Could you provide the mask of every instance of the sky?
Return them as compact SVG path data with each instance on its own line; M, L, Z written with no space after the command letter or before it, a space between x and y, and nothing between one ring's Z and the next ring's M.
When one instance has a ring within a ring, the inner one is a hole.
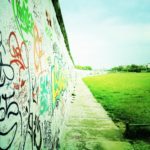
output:
M74 61L76 65L89 65L96 69L105 68L110 68L114 66L133 64L145 64L150 63L150 0L60 0L60 4L63 18L66 29L68 36L71 51Z

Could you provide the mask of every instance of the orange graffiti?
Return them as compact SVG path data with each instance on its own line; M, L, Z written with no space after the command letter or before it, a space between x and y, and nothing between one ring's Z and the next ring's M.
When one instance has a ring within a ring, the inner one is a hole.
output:
M34 25L34 30L33 34L34 42L34 64L36 72L39 72L40 73L42 69L41 64L41 59L44 54L43 50L42 49L42 36L39 35L39 33L38 29L36 25Z

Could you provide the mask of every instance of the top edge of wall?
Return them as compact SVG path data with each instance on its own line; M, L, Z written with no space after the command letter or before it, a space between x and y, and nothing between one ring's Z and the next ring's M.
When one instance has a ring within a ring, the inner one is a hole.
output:
M64 39L67 49L68 52L73 64L74 64L74 62L73 58L71 54L69 43L66 30L65 27L62 15L60 6L59 1L60 0L52 0L53 5L55 10L57 19L60 26L61 31L63 35Z

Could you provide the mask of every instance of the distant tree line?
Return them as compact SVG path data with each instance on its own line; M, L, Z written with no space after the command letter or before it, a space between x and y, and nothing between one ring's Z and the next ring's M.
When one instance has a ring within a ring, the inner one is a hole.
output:
M84 66L76 65L75 68L81 70L92 70L92 67L90 66Z
M150 67L147 65L137 65L133 64L131 65L121 66L113 67L111 70L111 71L116 72L150 72Z

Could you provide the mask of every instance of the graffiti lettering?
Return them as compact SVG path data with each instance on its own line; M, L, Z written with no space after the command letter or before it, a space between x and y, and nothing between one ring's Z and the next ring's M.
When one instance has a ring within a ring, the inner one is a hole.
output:
M5 54L6 52L5 48L3 44L2 32L0 30L0 48L1 46L4 52Z
M14 68L10 65L12 64L4 63L3 62L2 54L6 59L6 51L2 41L2 33L0 32L0 71L0 85L1 89L0 96L0 122L1 126L0 131L0 138L3 143L4 143L2 147L0 144L0 149L9 149L11 146L15 138L19 125L18 121L19 122L20 120L20 127L21 129L20 134L22 134L22 119L21 112L20 112L18 104L14 101L12 101L13 98L15 94L15 91L11 89L9 92L4 90L4 87L7 85L6 89L8 90L10 86L9 86L13 80L14 78ZM9 124L11 125L6 126L8 120L12 120Z
M8 102L12 99L10 98L13 98L15 94L14 90L11 95L7 96L6 94L2 94L0 97L0 114L1 118L0 119L0 123L2 126L6 126L6 124L8 120L8 119L12 119L17 118L17 121L19 121L19 117L21 122L21 124L20 122L21 128L21 133L19 134L22 134L22 118L21 113L19 109L19 107L17 103L13 101L14 102ZM6 136L8 142L4 142L7 143L1 147L0 145L0 149L5 149L3 150L7 149L6 150L10 148L13 142L16 135L16 134L18 127L18 122L15 121L11 121L10 124L12 125L5 127L7 128L1 131L0 129L0 137L2 141L6 140ZM4 105L3 107L2 105L2 100Z
M46 18L47 22L50 27L52 26L51 21L50 15L47 11L46 9L45 15L46 13Z
M38 104L38 99L39 87L37 83L36 79L36 77L32 83L32 98L34 103Z
M46 9L45 15L46 13L46 19L47 23L45 27L45 31L48 37L50 37L51 41L52 40L53 32L52 31L52 27L51 29L52 25L51 19L50 15Z
M23 87L24 86L26 81L22 79L21 78L21 71L27 69L29 64L27 63L29 63L28 60L28 52L27 47L24 41L23 43L22 41L21 46L19 46L19 42L18 41L15 33L13 32L11 32L9 36L8 44L9 44L10 49L10 53L12 57L12 61L11 59L10 64L16 64L19 68L19 77L18 82L20 83L14 83L14 87L15 89L19 89ZM25 54L25 60L23 57ZM26 58L27 60L25 63ZM25 53L24 55L22 54Z
M43 140L44 148L49 148L49 150L52 146L51 143L52 138L51 140L51 122L49 121L44 121L44 135Z
M11 81L14 79L14 71L11 65L7 64L4 64L2 59L2 55L0 51L0 87L4 86L4 85L6 81L6 80Z
M2 11L0 18L1 22L0 29L0 150L11 150L15 149L20 150L38 150L42 149L46 150L59 149L59 138L61 126L64 118L66 116L68 100L71 90L67 85L68 81L72 75L72 70L73 67L67 53L62 33L57 19L58 13L54 8L53 4L56 3L51 0L7 0L1 3ZM66 70L68 74L66 78ZM68 85L71 87L72 83Z
M53 103L53 110L57 105L58 107L58 103L60 99L61 99L64 92L66 88L67 84L67 79L66 81L63 69L63 63L62 58L60 54L59 49L56 43L54 43L53 48L54 54L55 52L54 61L54 66L51 68L52 72L52 87Z
M33 116L33 113L30 113L28 119L28 133L30 136L32 144L32 150L34 146L38 149L36 150L40 150L41 149L42 141L42 135L40 123L39 117L35 115L35 119Z
M48 104L48 93L50 97L50 87L47 85L49 84L48 81L48 77L46 76L47 77L42 77L40 80L40 107L41 105L40 109L40 113L42 114L47 111L49 107Z
M41 65L41 58L44 54L44 53L42 49L42 38L39 34L39 32L37 27L35 24L34 29L34 34L33 32L34 40L34 62L35 68L37 72L41 72L41 68L42 70Z
M23 41L24 39L23 35L22 30L26 32L26 33L30 33L32 35L34 23L32 15L29 10L28 4L28 0L13 0L11 1L12 5L13 11L16 21L17 26L19 30L21 37L22 35Z
M2 56L2 51L5 55L6 53L6 51L2 41L2 34L0 30L0 87L4 86L4 85L6 81L6 80L11 81L14 79L14 71L11 65L3 63Z

